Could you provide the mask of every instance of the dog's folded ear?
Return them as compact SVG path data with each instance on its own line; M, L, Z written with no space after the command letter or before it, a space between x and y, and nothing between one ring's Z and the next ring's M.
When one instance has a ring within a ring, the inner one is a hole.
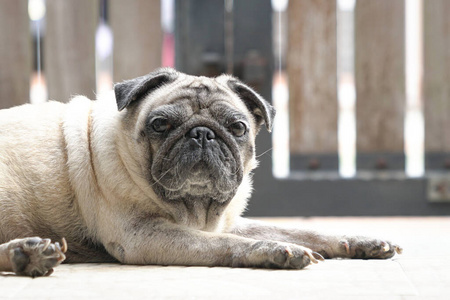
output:
M254 116L258 126L265 124L268 131L270 132L272 129L273 120L275 116L276 112L273 106L271 105L265 100L254 90L238 80L232 77L227 83L230 89L240 96L241 100L245 103L247 107Z
M121 111L125 108L129 106L131 102L138 100L142 98L154 90L166 83L173 82L178 76L176 71L170 68L162 68L143 76L129 80L118 83L114 85L114 89L118 110Z

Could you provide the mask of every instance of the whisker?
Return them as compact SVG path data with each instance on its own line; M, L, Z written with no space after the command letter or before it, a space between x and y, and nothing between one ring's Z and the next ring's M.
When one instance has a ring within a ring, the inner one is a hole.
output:
M269 148L269 149L260 154L255 157L258 158L264 155L273 150L273 148Z
M152 184L152 186L157 183L164 186L161 182L161 179L171 171L175 168L173 167L170 168L163 173L159 178L155 178L154 177L155 183Z

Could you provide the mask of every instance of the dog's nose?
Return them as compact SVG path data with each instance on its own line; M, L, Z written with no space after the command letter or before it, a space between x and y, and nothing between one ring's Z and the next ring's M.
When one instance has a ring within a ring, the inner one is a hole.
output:
M201 126L199 127L195 127L190 130L187 135L187 137L196 142L198 145L203 147L215 139L215 133L210 128Z

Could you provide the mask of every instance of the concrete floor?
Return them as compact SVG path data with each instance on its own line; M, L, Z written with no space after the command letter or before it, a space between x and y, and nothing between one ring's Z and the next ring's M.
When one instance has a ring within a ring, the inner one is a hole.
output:
M389 260L328 260L299 271L190 267L128 266L109 264L94 264L62 265L49 277L30 279L7 274L0 275L0 299L207 299L381 299L450 299L450 217L441 217L415 218L272 218L269 221L289 226L300 226L330 233L361 234L388 239L396 242L404 248L404 253Z

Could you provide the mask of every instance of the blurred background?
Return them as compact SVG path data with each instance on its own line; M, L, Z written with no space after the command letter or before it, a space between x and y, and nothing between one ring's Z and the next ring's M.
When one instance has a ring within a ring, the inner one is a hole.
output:
M254 191L247 215L254 216L349 216L450 215L450 17L450 0L159 0L0 0L0 109L31 102L36 104L51 100L66 102L79 93L95 100L96 94L112 89L113 83L143 75L161 66L174 67L187 74L214 76L224 73L234 74L254 88L277 108L277 116L272 134L262 132L257 141L257 153L260 164L254 175Z

